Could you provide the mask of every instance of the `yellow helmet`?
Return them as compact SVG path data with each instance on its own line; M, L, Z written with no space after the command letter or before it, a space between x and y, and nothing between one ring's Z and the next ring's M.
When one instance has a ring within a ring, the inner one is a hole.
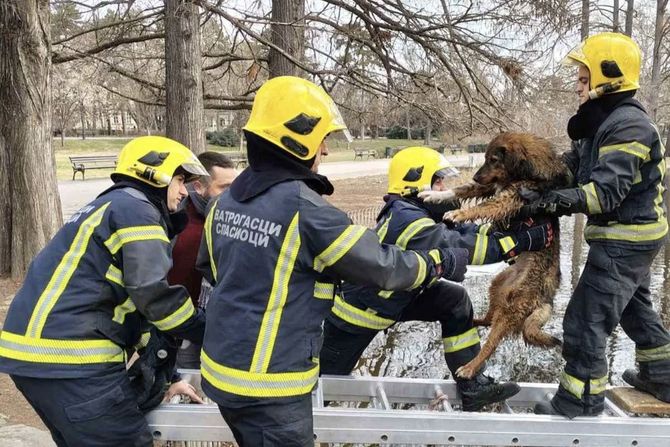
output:
M577 65L582 64L586 66L590 73L590 89L589 96L593 99L605 94L639 89L639 80L641 64L641 52L639 47L629 36L619 33L605 32L589 37L568 53L562 63L569 65Z
M320 87L311 82L301 78L289 76L271 78L262 85L255 96L250 117L243 129L267 140L301 160L308 160L314 157L326 136L332 132L343 131L347 139L351 139L339 110L330 96Z
M409 192L413 189L421 190L431 188L434 176L445 177L458 175L458 170L451 165L442 154L431 148L418 146L406 148L396 153L393 157L390 163L388 175L388 193L393 194L400 194L404 192Z
M195 155L185 146L178 142L168 138L157 136L145 136L133 139L124 146L120 153L116 168L112 174L112 178L119 174L137 179L152 186L161 188L168 186L177 169L181 168L194 176L208 176L209 174Z

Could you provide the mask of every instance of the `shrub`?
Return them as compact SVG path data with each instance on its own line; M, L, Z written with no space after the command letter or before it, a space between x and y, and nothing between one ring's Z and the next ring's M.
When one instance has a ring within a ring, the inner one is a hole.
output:
M226 147L233 147L237 146L238 142L238 138L237 133L234 129L230 128L226 128L221 131L206 132L206 139L209 144Z

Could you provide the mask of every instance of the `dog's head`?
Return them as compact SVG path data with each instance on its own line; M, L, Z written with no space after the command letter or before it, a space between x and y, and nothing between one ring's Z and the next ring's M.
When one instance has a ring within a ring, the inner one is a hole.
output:
M483 185L495 185L499 188L503 188L517 181L534 181L540 184L545 183L552 183L565 175L565 167L547 140L528 133L505 132L498 135L489 143L485 155L485 161L481 168L475 173L473 180Z

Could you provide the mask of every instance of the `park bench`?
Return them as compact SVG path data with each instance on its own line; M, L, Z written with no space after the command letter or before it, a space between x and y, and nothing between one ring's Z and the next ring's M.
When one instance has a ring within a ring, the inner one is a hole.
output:
M354 149L354 161L358 158L363 159L364 156L368 158L376 158L377 152L374 150Z
M73 181L77 172L82 172L82 179L85 180L85 171L88 169L104 169L115 168L117 163L117 155L93 155L91 156L70 156L69 158L72 164L73 174Z
M230 159L234 164L235 168L244 168L248 166L248 159L246 155L247 154L242 153L232 154L224 153L224 155L228 156Z
M454 155L458 153L462 153L463 149L463 147L456 145L451 145L447 147L450 151L452 155Z

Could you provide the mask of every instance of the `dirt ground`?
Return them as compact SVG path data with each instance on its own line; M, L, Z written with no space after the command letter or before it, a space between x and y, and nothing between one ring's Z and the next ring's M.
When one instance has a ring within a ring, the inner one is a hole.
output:
M386 176L372 176L353 179L337 180L333 182L335 189L335 193L326 199L332 204L348 212L361 210L382 204L382 198L387 188ZM36 414L15 387L8 376L0 373L0 419L6 419L8 424L23 424L42 429L46 429ZM5 278L0 278L0 323L3 323L11 299L20 286L20 282Z

